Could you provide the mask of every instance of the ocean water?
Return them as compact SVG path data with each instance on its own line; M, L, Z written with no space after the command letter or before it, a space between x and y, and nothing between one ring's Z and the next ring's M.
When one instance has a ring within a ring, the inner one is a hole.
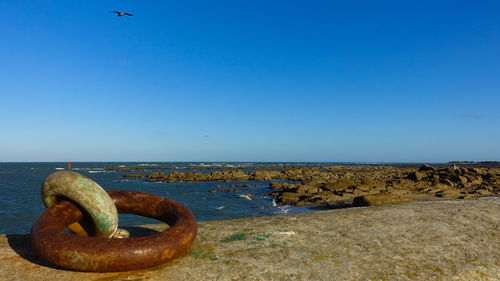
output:
M207 173L221 167L238 166L303 165L325 165L330 163L233 163L165 162L146 163L114 162L110 163L100 162L78 162L71 165L72 171L78 172L90 178L107 190L128 190L144 192L167 197L183 204L191 210L199 221L241 218L305 212L316 210L312 208L276 205L270 197L262 196L273 192L269 187L269 181L184 183L150 183L140 179L126 179L122 177L123 172L107 171L105 167L115 167L119 166L130 167L142 166L149 168L156 166L171 167L178 171L187 171ZM0 163L0 234L12 234L29 233L32 225L45 208L41 199L41 186L45 178L52 173L67 167L67 163ZM159 222L156 220L135 215L119 214L119 226L129 226ZM235 184L263 185L256 187L232 187L242 192L208 192L220 186L227 188ZM255 196L250 200L236 196L245 193L250 193ZM153 169L145 169L144 173L152 173ZM169 173L174 170L154 170ZM195 170L200 167L205 169Z

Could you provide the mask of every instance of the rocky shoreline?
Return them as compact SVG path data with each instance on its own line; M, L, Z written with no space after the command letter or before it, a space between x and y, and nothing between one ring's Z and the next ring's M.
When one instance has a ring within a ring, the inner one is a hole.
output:
M378 205L392 204L420 200L461 199L496 195L500 195L500 167L476 167L479 165L461 165L457 165L434 167L428 165L414 166L343 166L339 165L331 166L293 166L243 167L228 169L224 168L208 172L180 172L175 170L169 173L155 171L151 173L134 173L122 175L126 178L137 178L144 179L150 182L226 182L269 181L269 186L273 191L268 195L275 198L277 203L282 205L340 207ZM106 169L123 172L135 172L144 170L143 167L130 168L112 167ZM221 188L209 192L225 191L235 192L240 190ZM246 185L233 185L233 187L250 186ZM210 167L201 167L206 170Z

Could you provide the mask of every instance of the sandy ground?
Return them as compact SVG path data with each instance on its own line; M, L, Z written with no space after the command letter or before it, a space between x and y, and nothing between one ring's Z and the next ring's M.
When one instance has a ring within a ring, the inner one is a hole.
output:
M190 254L163 266L146 270L116 273L88 273L68 271L52 267L40 259L30 246L29 235L0 235L0 280L236 280L500 280L500 197L477 199L419 202L385 206L342 209L299 214L223 221L200 222L197 239ZM128 228L134 236L163 229L165 225L152 225L145 227Z

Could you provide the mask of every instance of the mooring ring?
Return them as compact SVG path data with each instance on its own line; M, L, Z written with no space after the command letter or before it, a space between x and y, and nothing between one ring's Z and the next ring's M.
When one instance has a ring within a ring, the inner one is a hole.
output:
M103 237L107 238L112 236L116 231L118 226L118 213L113 201L103 188L89 178L75 172L69 171L60 171L53 173L46 178L42 186L42 199L46 207L52 207L59 201L67 199L74 202L88 214L92 222L86 225L85 229L91 236Z
M161 220L170 226L167 230L148 236L118 239L79 236L65 231L65 227L72 223L81 219L83 215L76 205L69 201L64 200L43 212L34 224L31 231L31 238L34 249L47 261L64 268L81 271L104 272L125 271L149 268L159 265L187 253L195 240L197 232L197 225L195 217L188 208L172 200L159 196L145 193L128 191L108 191L119 213L127 213L140 215Z

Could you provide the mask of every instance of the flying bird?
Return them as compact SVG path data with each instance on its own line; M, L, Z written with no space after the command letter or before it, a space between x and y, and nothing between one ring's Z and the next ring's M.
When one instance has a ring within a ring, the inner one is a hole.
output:
M109 13L116 13L118 17L119 16L120 17L125 15L129 16L133 16L132 14L120 12L121 11L109 11Z

